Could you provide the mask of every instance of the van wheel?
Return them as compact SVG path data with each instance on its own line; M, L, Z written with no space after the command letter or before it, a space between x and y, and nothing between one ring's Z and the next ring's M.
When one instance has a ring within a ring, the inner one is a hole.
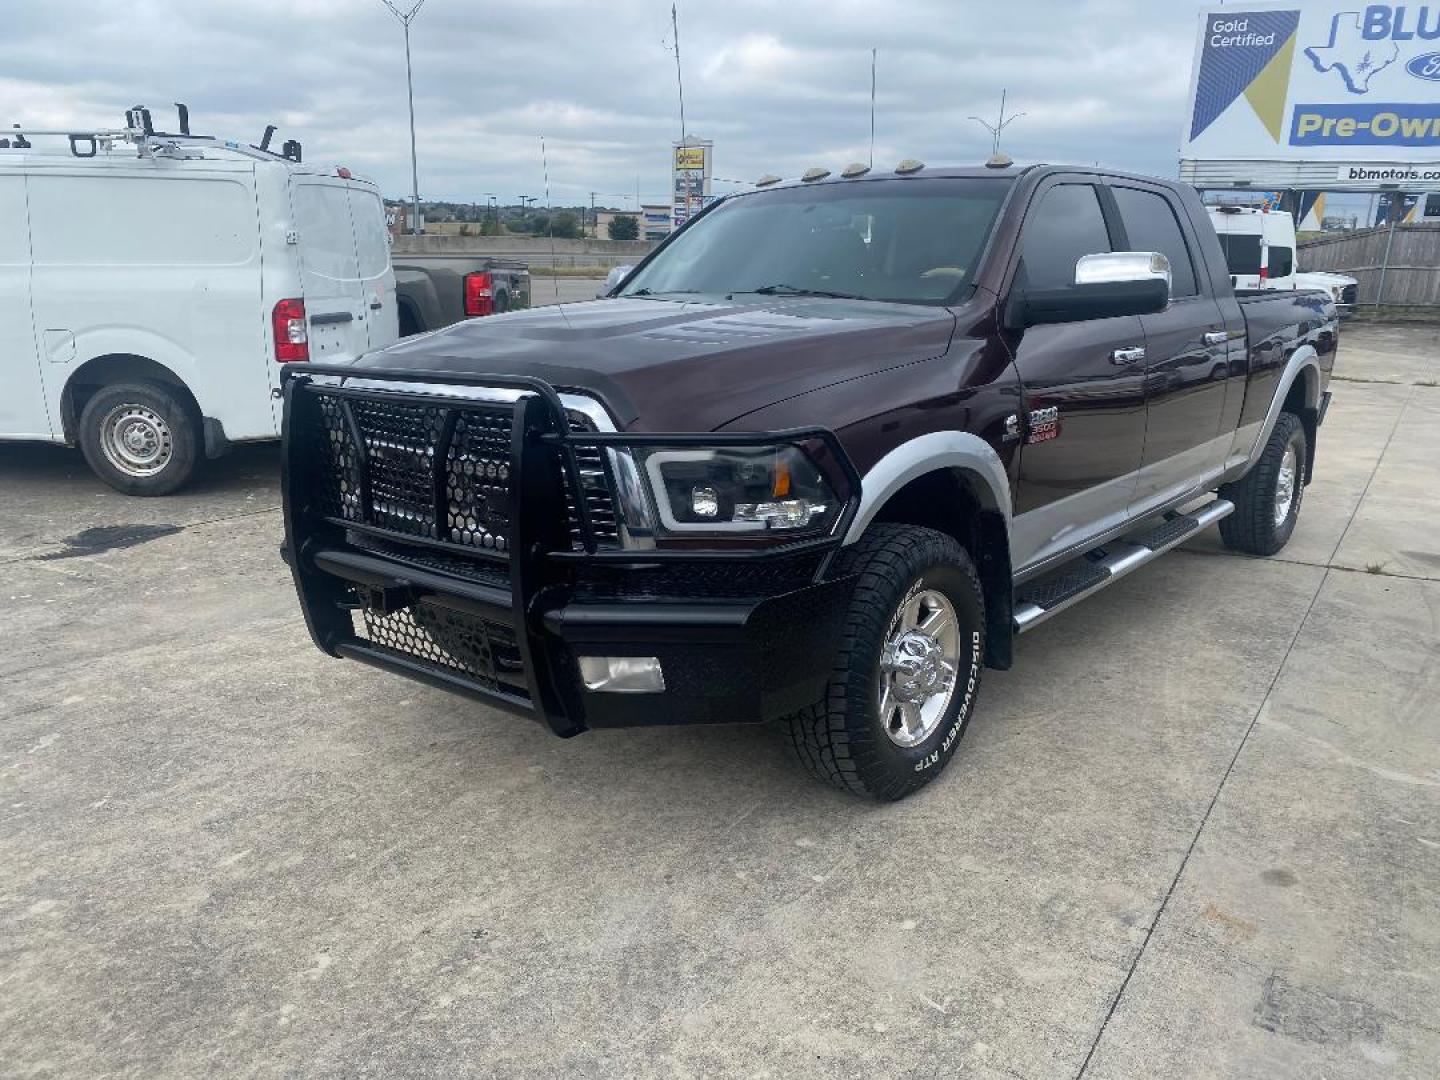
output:
M1304 471L1307 454L1306 432L1301 418L1282 411L1258 461L1240 480L1220 487L1219 495L1235 504L1235 511L1220 522L1221 539L1228 548L1256 555L1273 555L1283 548L1290 538L1296 525L1304 491Z
M197 423L191 407L169 387L159 382L141 381L103 386L89 398L80 416L79 442L88 464L103 481L122 493L145 496L171 494L194 476L200 461Z
M934 530L897 524L873 525L857 544L843 552L836 574L857 576L826 696L820 703L784 720L793 752L815 776L848 791L887 801L902 799L934 779L948 765L970 720L984 662L985 609L979 578L969 554L952 538Z

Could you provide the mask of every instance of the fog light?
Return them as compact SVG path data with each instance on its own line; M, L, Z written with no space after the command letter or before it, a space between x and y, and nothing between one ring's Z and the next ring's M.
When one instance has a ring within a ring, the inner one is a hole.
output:
M659 659L654 657L621 657L583 656L578 658L582 680L587 690L598 692L635 693L655 693L665 691L664 677Z

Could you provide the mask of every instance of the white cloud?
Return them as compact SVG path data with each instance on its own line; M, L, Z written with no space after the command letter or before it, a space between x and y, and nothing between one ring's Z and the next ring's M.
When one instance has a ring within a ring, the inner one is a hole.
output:
M870 0L733 0L725 5L681 0L687 129L716 140L716 173L740 179L823 164L833 168L868 154L870 48L879 47L876 163L912 156L937 164L980 161L990 138L968 115L993 116L1002 86L1024 116L1006 132L1005 148L1020 160L1093 161L1173 176L1198 3L1133 0L1018 0L1002 5L971 0L903 0L882 6ZM270 121L305 144L307 159L351 163L397 196L410 188L404 61L400 26L378 0L48 0L43 4L9 5L5 21L5 74L0 79L0 127L16 121L62 127L118 125L125 107L144 101L161 117L177 98L190 103L195 130L254 140ZM587 201L592 190L613 204L639 184L644 198L664 197L669 142L680 133L667 0L528 0L523 4L429 0L411 29L422 196L479 200L492 191L504 201L543 190L539 135L546 135L555 200Z

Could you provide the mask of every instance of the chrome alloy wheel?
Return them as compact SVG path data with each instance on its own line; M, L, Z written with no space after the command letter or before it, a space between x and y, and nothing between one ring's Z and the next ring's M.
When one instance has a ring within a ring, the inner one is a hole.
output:
M908 596L891 627L881 653L879 672L879 712L881 723L892 742L903 747L913 747L925 741L939 726L953 697L960 652L960 632L955 610L947 596L933 589L921 589Z
M133 477L149 477L161 472L170 462L174 451L172 431L165 419L148 407L136 404L123 404L111 409L101 422L99 444L107 461L120 472Z
M1298 457L1293 442L1287 445L1278 471L1274 511L1274 523L1277 528L1283 525L1290 514L1295 498L1298 479Z

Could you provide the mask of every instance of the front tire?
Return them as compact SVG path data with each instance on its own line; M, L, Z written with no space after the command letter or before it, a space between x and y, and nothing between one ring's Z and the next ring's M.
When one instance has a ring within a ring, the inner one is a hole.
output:
M160 382L139 381L105 386L96 391L86 403L79 420L79 442L88 464L100 479L124 494L151 496L170 494L186 484L194 475L200 463L199 426L191 408L173 389Z
M1308 449L1304 424L1298 416L1282 411L1258 461L1240 480L1221 487L1219 495L1235 504L1235 512L1220 522L1221 540L1231 549L1261 556L1273 555L1282 549L1291 537L1298 519L1304 491L1304 472Z
M971 557L953 538L932 529L881 523L871 527L857 544L843 552L836 573L857 576L830 682L824 700L784 721L789 744L801 763L818 778L851 792L886 801L902 799L933 780L948 765L970 720L984 662L984 596Z

